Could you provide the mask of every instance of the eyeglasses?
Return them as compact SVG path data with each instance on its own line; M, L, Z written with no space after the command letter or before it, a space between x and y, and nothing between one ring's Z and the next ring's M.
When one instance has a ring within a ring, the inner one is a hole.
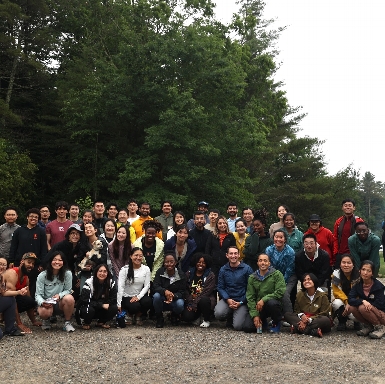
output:
M7 264L5 263L0 263L0 266L3 267L7 267Z
M368 232L368 230L366 229L364 230L358 230L357 229L356 234L364 234Z
M304 246L310 246L315 245L315 242L313 241L311 242L304 242Z

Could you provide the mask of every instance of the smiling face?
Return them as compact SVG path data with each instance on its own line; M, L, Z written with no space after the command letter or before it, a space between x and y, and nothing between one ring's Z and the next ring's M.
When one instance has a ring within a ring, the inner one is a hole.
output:
M67 208L63 206L60 207L55 210L58 220L59 219L65 220L63 219L65 219L68 212Z
M354 267L354 265L351 258L347 256L343 256L345 257L342 257L340 267L344 274L349 275L352 271Z
M204 227L206 223L205 217L203 213L201 214L203 215L198 215L197 213L194 217L194 222L195 226L198 230L202 230Z
M188 237L188 232L186 228L184 228L179 230L178 230L176 234L177 240L180 243L185 243Z
M92 214L89 212L85 212L83 215L82 220L84 224L91 223L93 221Z
M284 234L281 232L275 232L273 240L275 245L278 250L282 250L284 247L286 242Z
M89 223L84 225L84 232L87 237L91 237L96 236L97 230L92 224Z
M204 270L205 272L206 267L206 263L203 257L202 257L197 261L196 268L197 272L199 273L199 272L203 274Z
M69 234L68 239L70 243L75 244L79 242L80 238L80 234L76 229L72 229Z
M237 248L235 247L229 247L229 248L226 254L227 259L229 260L230 266L235 267L239 265L239 252Z
M79 214L79 207L75 205L71 205L70 208L70 217L73 218L77 218Z
M115 225L110 221L109 221L105 223L104 231L107 237L112 239L115 233Z
M136 250L130 257L132 261L134 268L140 268L144 256L142 250Z
M355 231L359 239L363 242L365 242L367 239L369 234L369 230L366 226L365 224L359 224L358 226L357 224Z
M108 217L114 219L115 219L118 212L117 207L113 205L111 205L107 212L108 212Z
M293 217L290 215L288 215L284 220L284 227L288 229L290 229L294 228L295 225Z
M24 274L28 275L32 270L34 267L36 258L29 258L28 259L22 260L20 263L20 267L21 267Z
M53 259L51 263L51 267L52 266L54 272L57 271L58 271L62 268L63 264L63 261L61 256L60 255L56 255Z
M344 214L344 215L349 216L353 215L354 211L355 211L355 207L353 203L351 202L347 202L342 205L342 210Z
M5 258L1 258L0 256L0 275L4 273L7 267L7 260Z
M259 271L263 274L267 271L271 264L270 261L269 257L265 254L260 254L258 257L257 266L258 264Z
M311 220L309 224L309 226L312 230L313 232L317 233L319 231L320 227L320 221L318 220Z
M27 220L27 225L31 228L36 226L38 222L39 216L37 214L33 213L32 213L28 215Z
M362 279L364 282L368 282L372 279L373 275L373 271L371 265L369 264L364 264L363 266L362 264L360 271L360 275Z
M128 219L128 215L126 211L122 210L120 212L119 210L118 217L118 221L123 224L126 224Z
M108 272L105 266L101 266L98 270L96 276L100 283L104 282L106 279L108 275Z
M254 232L258 233L260 235L264 235L264 231L265 225L259 220L254 220L253 222L253 226Z
M120 227L118 231L117 232L116 237L119 242L124 242L126 240L127 236L127 231L125 227Z
M171 213L172 209L171 204L169 202L165 202L162 207L162 212L167 216Z
M251 223L253 218L253 213L251 209L245 209L243 212L243 218L247 223Z
M227 221L221 218L217 221L217 225L218 233L227 233L228 227L228 225Z
M156 229L151 227L149 228L147 228L145 232L145 239L148 244L152 244L155 240L156 234Z
M180 225L184 223L184 219L183 215L182 215L178 213L178 214L175 215L174 220L177 225Z
M231 218L237 217L236 216L238 212L237 206L230 206L227 208L227 212Z
M12 209L8 209L5 213L4 217L7 224L11 225L15 223L18 217L16 211Z
M210 212L208 216L210 221L210 223L215 223L218 217L218 213L216 212Z
M280 206L277 211L277 215L279 219L279 220L283 220L282 219L284 215L285 214L287 213L286 209L282 206Z
M236 223L236 232L240 235L244 235L246 232L246 227L242 221L240 221Z
M309 275L306 275L303 280L303 287L307 290L315 287L314 283Z
M166 270L168 273L172 273L175 269L176 263L175 258L171 255L166 255L166 257L164 259L164 266Z
M304 246L305 252L309 255L314 255L316 251L317 247L317 243L316 242L313 238L308 237L304 239Z

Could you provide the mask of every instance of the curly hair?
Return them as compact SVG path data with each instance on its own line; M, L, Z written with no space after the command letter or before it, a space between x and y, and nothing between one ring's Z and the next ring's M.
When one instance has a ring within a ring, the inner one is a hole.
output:
M218 223L220 219L222 219L226 222L227 228L227 232L228 234L231 233L229 229L228 223L226 217L222 215L219 215L216 222L215 227L213 234L214 234L217 238L219 233L218 228Z
M154 228L157 234L163 230L163 227L161 223L155 220L147 220L142 224L142 228L145 233L148 228Z

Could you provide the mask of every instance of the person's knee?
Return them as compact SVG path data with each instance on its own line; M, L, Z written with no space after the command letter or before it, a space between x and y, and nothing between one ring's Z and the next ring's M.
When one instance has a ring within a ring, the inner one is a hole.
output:
M184 301L183 299L179 299L177 300L176 301L174 306L174 310L173 311L177 314L183 313L182 312L184 308Z
M214 313L214 315L216 319L221 319L226 318L229 312L229 308L227 304L222 300L215 306Z

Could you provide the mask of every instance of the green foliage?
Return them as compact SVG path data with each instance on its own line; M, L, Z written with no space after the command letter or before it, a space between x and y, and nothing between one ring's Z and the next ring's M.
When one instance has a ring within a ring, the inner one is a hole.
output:
M84 198L81 198L75 199L75 203L78 204L80 213L82 214L85 210L89 210L93 208L93 202L91 198L92 197L88 195Z

